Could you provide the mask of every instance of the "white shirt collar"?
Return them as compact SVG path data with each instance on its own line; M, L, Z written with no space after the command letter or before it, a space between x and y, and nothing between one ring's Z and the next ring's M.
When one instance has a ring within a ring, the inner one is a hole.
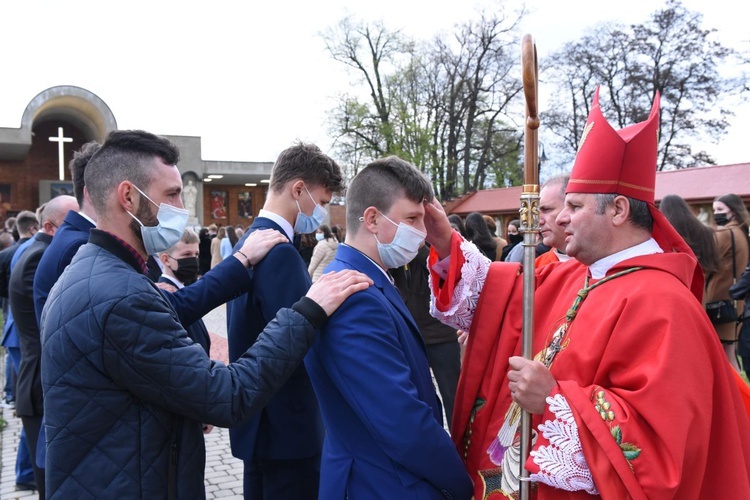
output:
M589 267L590 274L593 279L602 279L610 269L617 264L628 259L640 256L663 253L663 251L654 239L650 239L642 243L626 249L598 260Z
M294 242L294 231L292 225L285 219L279 215L270 211L263 209L261 209L258 216L266 218L271 220L280 226L287 236L290 242Z
M394 281L390 274L380 265L376 263L376 262L363 252L360 250L344 243L340 243L340 245L348 246L349 247L359 252L360 253L373 263L386 277L393 286L394 282Z
M558 249L554 248L551 250L555 253L558 258L560 262L565 262L573 258L567 254L560 252Z
M81 211L76 212L81 216L87 220L95 227L97 226L96 222L90 217Z
M182 289L185 285L175 278L170 276L166 274L162 274L161 277L168 279L171 282L179 289Z

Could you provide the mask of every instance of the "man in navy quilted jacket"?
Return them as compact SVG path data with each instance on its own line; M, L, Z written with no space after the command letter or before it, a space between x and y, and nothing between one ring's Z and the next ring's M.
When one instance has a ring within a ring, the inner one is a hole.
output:
M85 183L98 218L96 227L51 290L41 318L43 350L42 371L48 452L46 461L48 498L204 498L203 475L205 456L201 422L227 427L242 423L263 407L299 364L312 343L315 331L347 296L370 285L368 278L353 272L328 274L297 303L280 311L242 358L227 366L210 360L199 344L192 343L181 324L190 322L184 311L194 310L196 319L223 302L248 290L251 280L247 267L256 264L272 246L286 239L275 231L257 231L229 258L200 281L204 283L178 305L169 302L146 275L146 257L167 249L179 240L188 219L180 198L182 187L177 148L166 139L143 131L114 131L86 166Z

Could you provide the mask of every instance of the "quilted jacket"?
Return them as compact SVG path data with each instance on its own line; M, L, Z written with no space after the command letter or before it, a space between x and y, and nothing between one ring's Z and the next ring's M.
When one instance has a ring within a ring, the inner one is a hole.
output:
M140 269L134 257L108 234L93 229L89 243L83 246L52 289L42 315L42 376L48 450L46 466L48 498L204 498L204 477L205 453L201 422L227 427L239 424L263 407L275 391L293 372L312 343L315 329L326 318L321 308L305 297L291 309L282 309L251 348L240 360L227 366L209 359L201 346L190 341L179 322L177 313Z

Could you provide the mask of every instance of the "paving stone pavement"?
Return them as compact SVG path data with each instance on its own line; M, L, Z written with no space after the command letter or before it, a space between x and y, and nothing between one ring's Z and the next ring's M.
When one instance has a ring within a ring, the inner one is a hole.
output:
M224 500L241 500L243 491L243 462L231 456L228 431L222 428L214 428L210 434L205 435L206 449L205 485L207 499L220 498ZM36 491L15 491L15 464L18 441L22 425L20 418L15 417L14 410L0 408L0 416L6 420L7 424L0 433L0 500L21 499L34 499L39 497ZM212 358L226 362L227 356L225 306L221 306L205 316L204 320L212 338ZM4 374L4 352L0 357L0 374Z

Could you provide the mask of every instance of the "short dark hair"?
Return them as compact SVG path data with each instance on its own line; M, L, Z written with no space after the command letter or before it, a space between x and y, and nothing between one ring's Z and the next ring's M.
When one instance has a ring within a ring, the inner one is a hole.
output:
M351 182L347 191L346 202L346 219L347 231L356 233L360 223L359 219L368 207L374 206L382 213L386 213L391 207L396 199L403 196L416 203L424 201L431 202L434 196L430 182L411 164L396 156L390 156L374 161L361 170Z
M316 145L300 142L281 152L273 167L270 182L270 188L275 192L280 192L289 181L296 179L302 180L307 184L315 186L322 186L334 193L338 193L344 190L343 175L340 166L331 158L322 152Z
M34 212L26 210L19 212L16 218L16 226L18 230L19 234L24 235L29 233L33 227L38 228L39 224L39 220Z
M160 158L165 164L174 165L179 161L179 150L172 142L165 138L140 130L123 130L111 132L99 149L88 162L84 175L85 181L92 203L97 213L105 213L109 194L115 188L122 182L127 180L133 183L139 188L145 191L150 185L154 177L153 162L154 157Z
M648 203L643 201L628 197L624 197L628 200L630 207L630 215L628 220L636 227L651 233L653 229L653 218L649 210ZM596 213L600 214L604 213L606 207L614 205L614 201L616 197L621 195L614 193L600 194L595 194L597 205Z
M80 207L83 207L85 181L84 174L89 161L101 146L98 142L92 141L83 145L80 150L74 152L73 159L69 162L68 166L73 183L74 195Z

